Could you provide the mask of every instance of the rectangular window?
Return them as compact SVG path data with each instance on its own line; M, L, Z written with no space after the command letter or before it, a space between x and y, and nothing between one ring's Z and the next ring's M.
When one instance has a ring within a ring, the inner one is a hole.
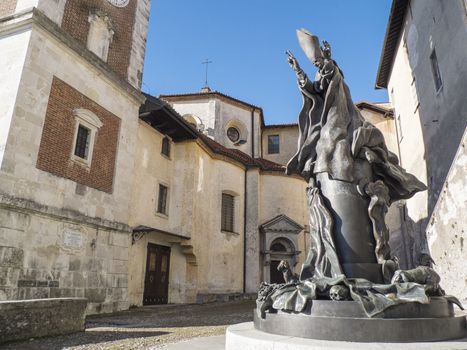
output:
M87 159L89 151L89 144L91 132L91 130L87 128L82 125L79 125L78 127L76 139L76 143L74 153L77 157L79 157L83 159Z
M164 137L162 141L162 148L161 153L166 156L169 157L170 157L170 139L168 137Z
M268 153L271 154L276 154L280 153L279 140L280 142L279 135L269 135L268 138Z
M159 184L159 190L158 201L157 212L162 214L167 215L167 203L168 187L161 184Z
M431 66L433 76L435 85L436 92L440 91L440 90L442 86L443 85L439 68L438 61L435 49L434 48L430 56Z
M223 193L222 195L221 216L221 230L224 231L233 232L234 230L234 196L227 194Z

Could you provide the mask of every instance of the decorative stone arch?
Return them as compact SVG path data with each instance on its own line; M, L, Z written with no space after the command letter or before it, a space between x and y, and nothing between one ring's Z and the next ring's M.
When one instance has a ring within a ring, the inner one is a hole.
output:
M203 124L201 119L198 117L192 114L185 114L182 116L184 120L190 124L197 130L202 132L203 130L204 132L204 124Z
M224 129L224 134L226 137L228 141L237 146L246 143L248 138L248 133L249 135L248 129L244 123L237 119L232 119L227 122ZM239 134L239 137L237 141L235 141L231 140L228 136L228 132L230 128L233 128L237 130Z
M263 272L263 280L267 282L282 282L281 275L277 270L277 266L281 260L287 260L292 268L297 264L297 256L301 253L298 248L298 235L303 229L303 227L285 215L279 215L261 225L260 230L262 250L261 249Z

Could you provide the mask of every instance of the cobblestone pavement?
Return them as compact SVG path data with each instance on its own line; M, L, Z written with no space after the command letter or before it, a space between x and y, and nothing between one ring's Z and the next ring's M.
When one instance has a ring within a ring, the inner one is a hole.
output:
M216 303L201 305L175 305L143 307L108 315L99 315L91 316L87 319L85 332L55 337L38 339L1 346L0 349L23 350L56 350L60 349L79 350L89 350L154 349L163 348L165 344L172 343L196 337L204 337L224 334L227 326L236 323L251 321L253 317L254 300L223 303Z

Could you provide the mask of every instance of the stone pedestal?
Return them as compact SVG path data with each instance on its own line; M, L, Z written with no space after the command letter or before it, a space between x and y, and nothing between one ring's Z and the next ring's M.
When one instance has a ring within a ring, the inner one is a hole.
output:
M253 322L248 322L235 325L228 327L226 333L226 350L330 350L348 350L352 349L365 350L372 350L376 349L383 350L459 350L465 350L467 347L467 338L451 341L434 342L398 343L380 343L332 341L318 340L271 334L260 331L254 328Z
M393 306L371 318L367 317L359 303L355 301L341 301L315 300L304 313L288 313L284 312L266 313L266 318L261 318L257 311L254 312L254 324L256 329L269 334L315 339L360 342L393 342L398 343L426 341L439 341L462 338L467 336L467 326L465 313L455 314L452 304L442 297L431 298L430 304L422 304L415 302L405 303Z

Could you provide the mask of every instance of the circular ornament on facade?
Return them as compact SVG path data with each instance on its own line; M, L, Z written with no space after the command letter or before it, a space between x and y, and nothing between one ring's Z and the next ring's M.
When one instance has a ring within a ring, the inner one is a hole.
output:
M119 7L124 7L128 5L129 1L130 0L106 0L114 6Z
M235 143L235 142L239 141L240 135L239 130L234 127L229 127L227 130L227 135L230 140Z

